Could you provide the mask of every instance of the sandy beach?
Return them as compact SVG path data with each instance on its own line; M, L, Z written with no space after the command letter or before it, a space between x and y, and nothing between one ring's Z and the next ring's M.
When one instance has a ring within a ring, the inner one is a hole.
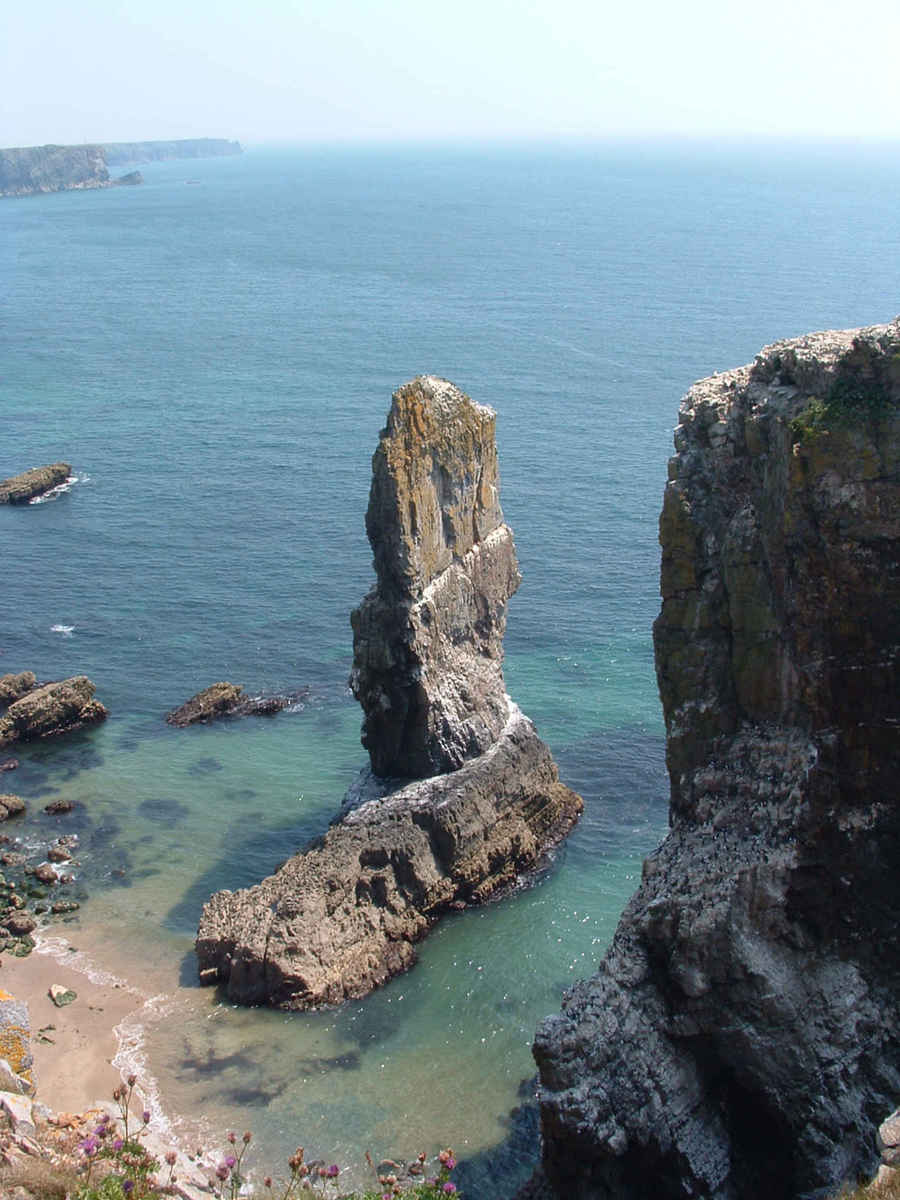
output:
M99 1100L110 1100L114 1088L121 1080L121 1069L115 1064L121 1048L116 1029L145 1004L146 997L126 982L109 978L100 983L90 977L77 951L70 949L64 938L50 937L25 959L4 954L0 960L0 987L28 1005L32 1032L33 1074L38 1098L55 1111L82 1112ZM75 1002L57 1009L48 992L54 983L76 992Z

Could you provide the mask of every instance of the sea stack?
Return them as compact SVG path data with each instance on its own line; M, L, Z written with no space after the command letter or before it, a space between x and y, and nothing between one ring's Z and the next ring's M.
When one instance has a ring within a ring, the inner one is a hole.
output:
M836 1194L843 1181L874 1174L879 1162L875 1131L900 1098L900 619L900 320L887 326L816 334L767 347L752 365L696 383L683 401L660 525L663 605L654 629L657 673L667 729L671 833L644 865L642 885L629 903L598 974L567 992L561 1013L541 1024L534 1049L539 1068L545 1183L549 1194L566 1198L776 1200Z
M581 813L582 800L561 783L549 750L506 693L501 668L507 601L520 583L513 540L500 510L494 412L473 402L446 380L422 376L397 391L375 455L367 525L378 580L352 617L354 640L353 690L364 709L363 739L373 770L348 796L341 819L319 840L252 889L214 894L203 910L196 945L202 982L222 984L232 1000L300 1010L363 995L415 962L415 945L446 910L484 902L535 865L569 832Z

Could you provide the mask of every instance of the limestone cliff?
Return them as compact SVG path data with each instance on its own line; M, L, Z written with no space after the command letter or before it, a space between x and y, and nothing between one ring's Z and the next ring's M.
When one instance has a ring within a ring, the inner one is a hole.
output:
M502 677L502 644L507 600L520 582L511 533L501 516L493 414L444 381L425 376L398 390L375 457L367 527L375 558L377 584L353 615L354 650L353 688L365 711L363 734L375 774L353 792L341 820L322 838L252 889L216 893L203 910L196 945L202 982L223 984L230 999L304 1009L363 995L415 961L415 945L445 910L484 901L536 864L571 828L581 811L581 799L561 783L551 756L530 722L506 696Z
M570 1198L707 1197L713 1200L814 1196L878 1165L873 1131L900 1098L900 805L900 326L899 322L857 331L818 334L765 348L753 365L702 381L683 400L660 526L663 606L654 630L658 680L666 719L672 832L645 864L642 885L630 902L598 974L567 992L561 1014L542 1023L537 1039L546 1180L553 1194Z

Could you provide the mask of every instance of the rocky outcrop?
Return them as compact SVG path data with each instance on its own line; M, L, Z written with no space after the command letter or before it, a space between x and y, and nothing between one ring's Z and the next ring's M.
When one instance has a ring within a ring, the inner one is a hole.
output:
M814 335L768 347L751 366L702 381L683 400L661 522L663 608L654 628L657 671L666 720L672 832L650 859L597 975L567 992L561 1014L544 1021L536 1038L546 1178L554 1194L571 1198L702 1197L718 1200L814 1196L876 1169L873 1129L900 1097L900 806L900 322L864 330Z
M37 688L10 704L4 716L0 717L0 750L16 742L40 739L76 730L103 720L107 715L107 709L94 698L95 686L86 676L78 676L62 681L49 683Z
M502 677L502 643L507 601L519 582L513 542L499 507L493 412L473 403L448 382L425 376L398 390L375 457L367 526L375 557L377 584L353 615L354 649L353 689L365 709L363 735L374 773L354 789L339 824L253 889L216 893L204 908L196 944L202 982L223 984L230 999L300 1009L363 995L413 963L416 944L445 910L483 902L511 884L569 832L581 812L581 800L560 782L551 756L532 725L506 696Z
M38 468L33 468L19 475L0 481L0 504L26 504L33 498L49 491L65 482L71 476L71 467L68 463L61 462Z
M166 722L182 728L197 723L207 723L212 720L226 716L273 715L309 693L305 690L282 696L248 696L240 686L222 680L202 690L178 708L166 714Z
M509 716L501 663L507 601L520 584L513 539L500 510L494 412L472 402L452 384L426 376L398 390L373 461L373 478L366 522L378 583L351 617L354 634L354 665L350 683L365 712L363 737L375 774L385 777L418 778L453 770L492 746Z

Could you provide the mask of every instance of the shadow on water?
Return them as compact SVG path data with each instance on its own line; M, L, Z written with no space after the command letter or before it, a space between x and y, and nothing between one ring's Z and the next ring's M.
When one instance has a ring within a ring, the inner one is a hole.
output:
M518 1190L528 1179L540 1162L540 1116L536 1095L537 1077L522 1080L518 1092L522 1102L501 1119L508 1132L505 1137L495 1145L472 1156L461 1159L453 1174L454 1181L467 1200L512 1200Z
M232 848L230 852L221 856L190 885L180 900L170 908L163 919L163 927L179 932L196 929L203 906L213 893L224 888L235 890L252 886L271 873L283 862L325 832L328 820L318 813L296 823L267 827L250 812L231 822L223 843ZM227 793L231 798L249 801L259 798L249 788Z

